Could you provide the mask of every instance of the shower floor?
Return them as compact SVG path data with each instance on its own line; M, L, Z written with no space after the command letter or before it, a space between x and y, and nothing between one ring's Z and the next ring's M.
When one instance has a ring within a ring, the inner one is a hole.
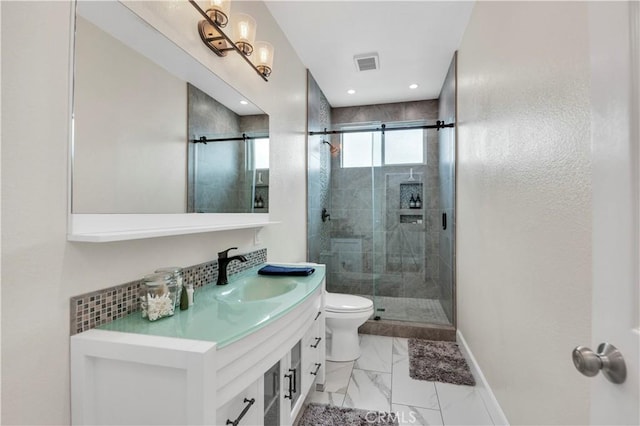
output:
M373 300L376 309L386 309L383 311L376 311L373 316L378 315L384 320L393 320L418 322L447 325L451 324L446 315L439 300L437 299L427 299L399 297L381 296L374 297L369 295L361 295L372 300Z

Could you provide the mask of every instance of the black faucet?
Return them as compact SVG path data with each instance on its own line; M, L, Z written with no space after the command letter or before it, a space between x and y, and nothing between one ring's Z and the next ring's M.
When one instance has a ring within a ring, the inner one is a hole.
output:
M242 255L238 255L230 257L228 257L228 252L231 250L237 249L237 247L233 247L218 253L218 274L217 285L224 285L228 284L227 275L227 266L231 261L236 260L243 262L247 261L246 257Z

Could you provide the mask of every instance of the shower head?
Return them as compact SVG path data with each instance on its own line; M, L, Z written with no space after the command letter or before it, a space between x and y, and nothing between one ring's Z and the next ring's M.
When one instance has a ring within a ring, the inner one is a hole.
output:
M330 147L330 153L333 154L337 154L339 151L339 147L337 147L333 145L328 141L326 140L322 140L322 142L329 145Z

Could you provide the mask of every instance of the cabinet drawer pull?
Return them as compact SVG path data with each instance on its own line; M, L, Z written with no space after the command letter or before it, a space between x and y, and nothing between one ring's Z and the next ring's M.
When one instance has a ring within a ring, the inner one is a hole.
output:
M317 337L315 338L316 342L315 344L310 345L310 347L315 348L317 348L319 344L322 339L321 337Z
M246 414L251 407L255 402L255 398L251 398L251 399L244 398L244 403L248 403L235 421L228 420L227 418L226 425L230 425L237 426L241 420Z
M319 310L315 318L314 317L314 321L318 319L322 312L320 311Z
M289 395L285 395L284 398L287 399L293 399L293 394L297 392L296 389L296 369L289 369L290 374L286 374L283 376L289 380L289 384L288 389Z
M310 373L312 375L317 375L318 372L321 367L321 364L319 363L315 363L316 367L315 371Z

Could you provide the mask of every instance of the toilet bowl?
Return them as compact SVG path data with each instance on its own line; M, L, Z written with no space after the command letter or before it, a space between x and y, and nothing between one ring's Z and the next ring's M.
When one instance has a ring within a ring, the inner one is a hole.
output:
M326 359L330 361L351 361L360 357L360 349L358 333L358 327L365 323L373 314L373 302L369 299L363 297L345 294L326 292L325 303L325 310L327 334L327 338Z

